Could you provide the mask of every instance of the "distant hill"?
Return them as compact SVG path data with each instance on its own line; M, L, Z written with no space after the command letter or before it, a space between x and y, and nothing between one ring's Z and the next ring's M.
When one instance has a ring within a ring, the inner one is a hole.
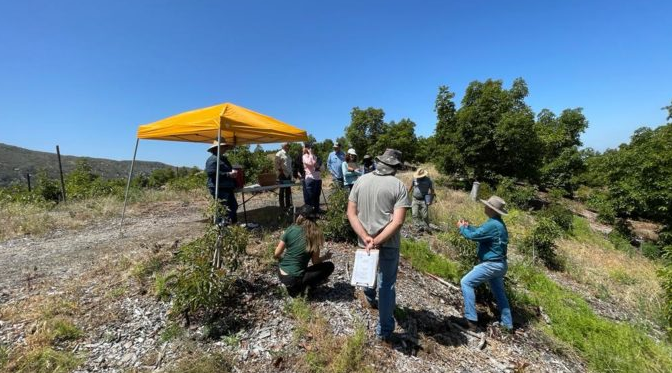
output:
M30 173L34 177L39 169L45 169L50 177L58 178L58 159L54 148L54 153L36 151L0 143L0 186L6 186L14 181L25 182L26 173ZM65 156L61 153L61 158L64 175L73 170L78 159L86 159L92 168L93 172L107 179L112 178L123 178L127 177L131 161L118 161L106 159L74 156ZM172 166L159 162L136 161L133 175L150 174L153 170Z

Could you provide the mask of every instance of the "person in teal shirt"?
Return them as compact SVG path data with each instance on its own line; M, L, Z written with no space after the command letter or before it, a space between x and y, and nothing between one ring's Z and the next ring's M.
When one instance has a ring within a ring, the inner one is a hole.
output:
M279 279L286 287L289 295L293 297L303 294L307 288L315 287L326 280L334 270L334 263L326 261L333 255L329 251L320 257L320 251L324 244L324 237L322 231L316 223L317 213L313 206L307 204L300 208L296 222L285 230L277 247L274 254L275 258L279 260ZM308 264L312 260L313 265L308 267Z
M349 193L352 189L352 187L357 179L362 174L361 169L357 164L357 155L355 149L350 148L347 152L345 160L341 165L342 170L342 174L344 178L344 185Z
M493 196L486 200L480 200L485 206L484 212L489 218L485 223L477 227L470 226L468 222L461 219L457 224L461 234L466 238L478 242L477 254L479 262L474 268L461 279L461 284L464 300L464 308L465 318L459 321L462 326L472 330L478 329L475 302L475 288L485 281L489 283L490 289L494 296L501 315L501 327L511 331L513 327L511 312L504 288L504 277L507 271L507 257L508 235L507 228L500 216L508 214L504 208L505 202L499 197Z

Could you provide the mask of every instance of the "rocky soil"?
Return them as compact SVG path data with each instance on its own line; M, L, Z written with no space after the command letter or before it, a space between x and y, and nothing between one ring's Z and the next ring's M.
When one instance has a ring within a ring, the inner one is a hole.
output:
M0 344L8 346L10 351L24 345L36 327L35 312L53 300L68 300L78 304L75 323L84 333L79 339L59 345L60 349L71 351L84 359L77 372L148 372L169 369L187 355L220 351L232 356L236 372L296 371L310 348L310 336L298 341L293 337L297 323L286 311L288 300L280 290L274 267L265 254L279 235L277 231L270 237L257 236L250 244L235 299L231 299L230 310L224 321L227 337L216 339L206 338L212 332L195 323L179 336L170 336L171 330L178 330L168 316L171 302L158 300L148 290L151 286L128 274L133 264L150 253L170 253L202 234L205 228L202 205L178 202L162 202L132 210L121 237L118 222L94 222L82 230L53 232L45 237L15 239L0 243ZM329 243L336 269L329 282L311 294L310 304L314 313L328 320L327 326L335 336L351 336L358 325L363 325L369 334L365 352L382 372L575 372L586 371L580 359L562 354L539 333L525 325L515 335L503 335L493 326L479 334L467 332L450 322L450 316L460 316L461 294L457 288L444 285L424 274L419 273L403 260L400 265L397 286L398 320L397 331L402 341L392 348L376 344L372 339L377 317L375 311L364 309L355 296L356 289L348 284L354 248L348 245Z

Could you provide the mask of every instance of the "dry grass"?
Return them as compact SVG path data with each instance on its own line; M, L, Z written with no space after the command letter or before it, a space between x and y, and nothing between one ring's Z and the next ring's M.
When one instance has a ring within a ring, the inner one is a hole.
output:
M328 320L314 313L310 305L302 298L290 299L286 307L286 312L295 320L294 343L306 351L292 371L305 372L326 372L337 373L360 372L371 372L370 364L375 362L370 360L376 356L372 355L366 356L367 344L366 328L361 324L357 325L353 334L346 336L335 336Z
M581 284L589 286L595 296L599 298L608 298L626 308L632 316L643 316L647 319L656 322L661 322L662 298L662 290L656 275L657 265L653 262L637 254L632 255L615 249L611 243L598 233L592 231L587 226L587 222L581 218L575 218L575 222L579 221L576 236L563 239L557 241L560 252L568 259L568 273L572 279Z
M25 235L40 236L56 229L77 229L85 226L96 220L107 219L120 216L123 206L123 201L113 196L107 196L78 201L73 201L51 207L44 205L38 205L19 203L8 203L0 205L0 240L5 240ZM143 210L144 206L154 203L167 201L202 202L206 204L210 200L206 192L200 189L189 191L159 190L146 190L133 196L127 208L127 215L131 216Z

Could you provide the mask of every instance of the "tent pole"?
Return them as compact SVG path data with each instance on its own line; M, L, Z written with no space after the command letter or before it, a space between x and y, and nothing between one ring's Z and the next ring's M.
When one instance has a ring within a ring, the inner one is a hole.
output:
M220 168L221 146L219 146L221 143L221 126L218 132L218 136L217 141L218 139L217 156L217 164L216 162L217 170L216 175L215 202L219 204L219 190ZM217 222L219 208L216 208L213 220L213 224L216 224Z
M130 169L126 187L124 203L123 207L121 220L120 227L120 235L123 235L123 223L125 215L125 212L127 204L127 200L131 182L134 165L137 153L138 146L139 142L139 137L136 141L133 157Z

